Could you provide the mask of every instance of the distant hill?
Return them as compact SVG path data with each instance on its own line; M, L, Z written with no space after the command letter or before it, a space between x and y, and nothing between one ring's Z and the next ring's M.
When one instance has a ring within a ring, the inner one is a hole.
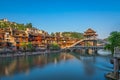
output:
M83 39L84 38L83 33L75 32L58 32L54 33L51 33L52 36L60 36L73 38L79 39Z
M5 28L9 27L14 28L20 30L25 30L27 28L33 28L32 23L22 24L20 24L15 22L11 22L6 19L1 19L0 22L0 28Z
M79 39L83 39L84 38L83 33L75 32L63 32L62 35L66 37L76 38Z
M0 28L8 28L9 27L20 30L26 30L26 28L34 28L32 25L32 23L22 24L14 22L11 22L6 19L0 19ZM55 33L51 33L52 36L60 36L73 38L82 39L84 38L83 33L75 32L65 32L59 33L61 32L57 32Z

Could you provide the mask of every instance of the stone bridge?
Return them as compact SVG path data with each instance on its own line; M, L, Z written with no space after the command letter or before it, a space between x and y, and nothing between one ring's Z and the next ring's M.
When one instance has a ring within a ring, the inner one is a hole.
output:
M72 46L74 47L69 47L65 49L68 50L71 52L73 52L75 50L83 50L88 53L90 49L91 50L94 51L96 54L98 50L103 49L104 49L104 46Z

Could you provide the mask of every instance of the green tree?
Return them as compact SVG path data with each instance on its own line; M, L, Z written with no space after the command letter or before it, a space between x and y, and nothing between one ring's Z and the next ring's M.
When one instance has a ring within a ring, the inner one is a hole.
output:
M23 42L22 41L21 46L23 49L24 50L28 49L27 48L27 43L25 42Z
M108 43L105 47L105 49L106 49L111 51L113 55L114 53L114 48L116 47L120 47L120 32L114 31L115 32L111 32L109 37L108 38L109 45Z
M55 36L55 35L52 31L51 36Z
M82 33L74 32L72 34L71 32L71 37L74 38L83 39L83 34Z
M30 41L29 43L28 41L27 47L29 50L34 51L35 49Z
M64 32L61 34L65 37L69 37L73 38L82 39L84 38L83 34L78 32Z
M32 23L28 23L24 26L26 26L26 28L32 28Z
M57 43L53 43L50 45L50 49L56 50L60 49L60 47Z
M25 30L25 25L23 24L17 24L17 29L20 30Z
M10 23L10 27L17 29L15 28L17 28L17 24L16 23L12 23L11 25Z
M0 22L0 28L4 28L4 23L2 22Z
M24 24L20 24L15 22L5 21L0 20L0 28L6 28L10 27L14 29L23 30L25 30L27 28L32 28L32 23L27 23L26 25Z

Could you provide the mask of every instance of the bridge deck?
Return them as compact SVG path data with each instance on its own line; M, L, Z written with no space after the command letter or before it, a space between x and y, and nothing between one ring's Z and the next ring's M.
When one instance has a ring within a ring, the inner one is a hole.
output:
M75 49L104 49L104 46L73 46L75 47L70 47L70 49L74 48Z

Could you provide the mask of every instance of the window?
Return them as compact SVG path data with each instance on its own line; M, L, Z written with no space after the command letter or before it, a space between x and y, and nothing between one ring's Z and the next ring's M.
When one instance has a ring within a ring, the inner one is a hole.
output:
M19 35L19 33L16 33L16 35Z
M23 37L22 39L25 43L26 40L27 39Z
M19 42L16 42L16 44L19 44Z
M25 34L22 35L25 36Z
M5 40L8 42L11 40L9 39Z
M18 37L17 39L16 37L15 41L19 41Z
M9 34L7 34L6 37L9 38Z
M11 34L11 32L8 33Z

